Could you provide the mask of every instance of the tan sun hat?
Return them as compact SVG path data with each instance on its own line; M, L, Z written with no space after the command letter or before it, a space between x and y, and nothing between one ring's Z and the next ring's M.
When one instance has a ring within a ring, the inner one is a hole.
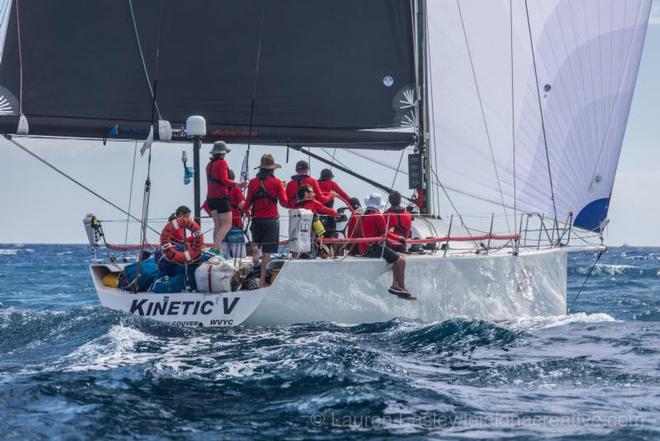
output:
M272 170L276 169L281 168L281 165L275 163L273 156L269 154L264 154L261 158L259 166L254 169L259 169L259 168L268 170Z

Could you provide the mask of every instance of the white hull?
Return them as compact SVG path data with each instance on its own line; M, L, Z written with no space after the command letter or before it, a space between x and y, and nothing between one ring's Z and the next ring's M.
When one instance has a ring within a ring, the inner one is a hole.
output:
M136 315L185 326L234 326L242 323L258 325L283 325L302 322L327 321L342 323L362 323L386 321L397 317L430 321L439 321L454 317L490 320L500 320L536 316L553 316L566 314L566 250L559 248L537 251L524 251L517 257L504 250L485 255L454 253L445 257L441 255L407 255L406 279L408 289L419 298L414 301L401 299L388 293L387 289L391 283L391 267L379 259L349 258L341 261L323 260L292 260L285 263L271 287L250 291L240 291L223 294L184 293L170 294L140 293L134 294L103 286L100 282L99 271L94 269L107 266L92 265L92 273L102 305Z

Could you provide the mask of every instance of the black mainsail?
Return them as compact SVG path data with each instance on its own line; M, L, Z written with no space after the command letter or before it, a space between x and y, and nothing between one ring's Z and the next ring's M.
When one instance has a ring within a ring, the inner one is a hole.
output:
M187 117L196 113L207 118L208 139L267 144L358 146L399 149L414 142L413 132L373 130L400 127L400 113L395 98L405 89L415 90L415 71L413 27L411 2L399 0L298 0L278 1L256 0L130 0L126 1L106 0L22 0L13 2L8 21L0 68L0 92L5 102L0 119L0 131L7 134L16 133L20 113L28 119L30 135L106 138L145 139L153 123L158 135L158 119L170 122L174 140L186 138L183 128ZM261 42L258 80L255 76L256 51Z

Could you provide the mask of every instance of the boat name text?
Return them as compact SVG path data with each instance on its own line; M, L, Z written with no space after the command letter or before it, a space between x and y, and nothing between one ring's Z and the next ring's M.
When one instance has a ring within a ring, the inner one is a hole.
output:
M134 299L131 304L129 313L141 316L172 315L196 315L200 312L203 316L213 313L214 301L171 301L166 298L162 301L151 301L148 299ZM231 314L233 310L236 306L240 298L236 297L231 300L224 296L222 305L224 315Z

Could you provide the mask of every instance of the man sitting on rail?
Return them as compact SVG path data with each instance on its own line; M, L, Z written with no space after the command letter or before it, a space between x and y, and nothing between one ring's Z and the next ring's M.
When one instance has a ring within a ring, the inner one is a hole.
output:
M373 258L383 258L388 263L393 265L393 281L389 291L391 293L405 299L415 299L405 286L405 268L406 262L405 257L397 252L388 245L388 243L394 243L405 246L406 242L406 238L390 231L388 231L385 216L379 212L384 206L381 195L377 193L372 193L369 198L365 199L366 210L359 220L361 237L368 238L379 238L379 241L371 244L363 243L359 243L358 247L360 255Z
M410 238L413 218L411 213L402 207L401 206L401 194L397 191L392 191L389 195L388 199L390 204L390 208L384 212L384 213L389 231L394 233L407 239ZM405 252L406 248L402 243L401 245L391 245L393 249L399 252Z

